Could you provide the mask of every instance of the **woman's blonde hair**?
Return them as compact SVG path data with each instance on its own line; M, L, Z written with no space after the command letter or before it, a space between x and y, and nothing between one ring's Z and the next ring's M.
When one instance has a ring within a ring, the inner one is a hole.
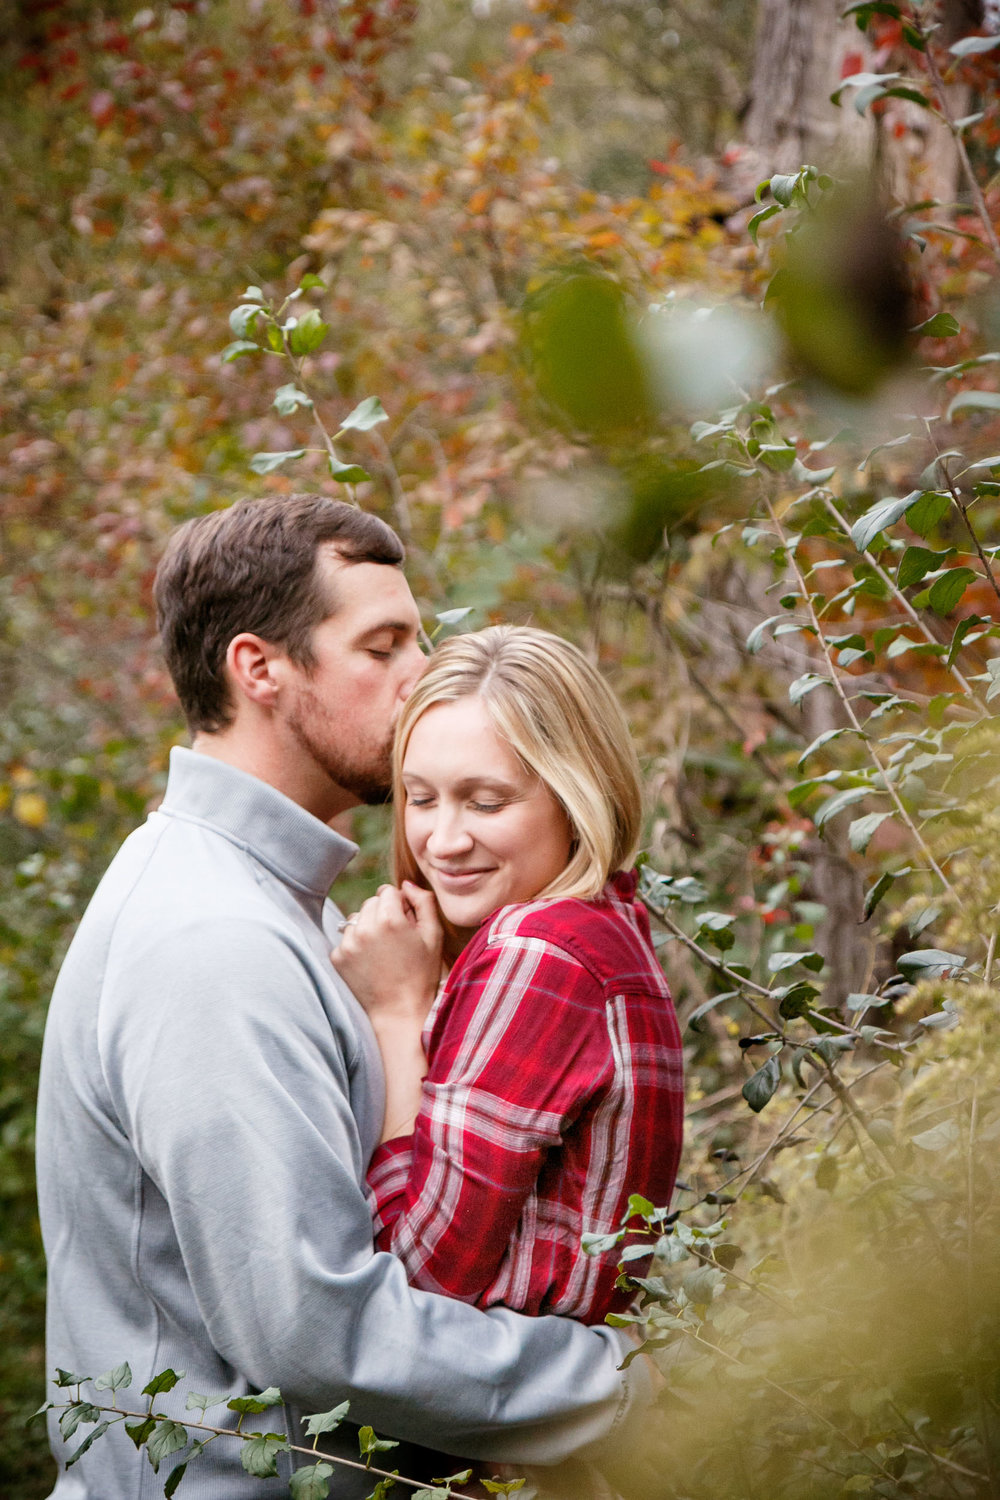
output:
M426 886L404 836L406 795L401 773L411 732L422 715L436 705L474 696L480 698L499 737L511 746L524 765L546 785L567 813L573 836L570 859L562 872L538 896L592 898L599 893L613 872L630 864L640 832L642 802L639 764L622 709L608 685L582 652L557 636L535 628L502 625L451 638L437 648L405 704L397 726L394 749L394 868L396 884L405 878Z

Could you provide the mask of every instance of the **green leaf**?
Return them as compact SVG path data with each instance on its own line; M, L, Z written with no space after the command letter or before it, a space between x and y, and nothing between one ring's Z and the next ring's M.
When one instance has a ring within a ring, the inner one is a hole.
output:
M628 1200L627 1211L623 1218L623 1222L635 1216L640 1216L648 1219L656 1213L656 1206L641 1194L633 1193Z
M764 465L773 472L786 472L792 468L797 456L795 447L787 444L762 444L758 450L757 456Z
M111 1424L109 1421L103 1421L91 1431L81 1444L67 1460L65 1465L67 1469L75 1464L96 1441L105 1434Z
M883 997L866 993L849 993L845 1002L847 1009L853 1012L862 1012L873 1007L881 1007L887 1003Z
M851 731L845 728L828 729L818 735L801 754L798 758L797 764L800 769L808 757L827 744Z
M259 1414L282 1403L281 1391L277 1388L269 1387L262 1392L244 1397L234 1397L227 1402L227 1408L242 1414Z
M991 680L986 695L986 701L990 702L1000 694L1000 657L990 659L987 663L987 671Z
M783 207L789 207L798 181L798 173L793 174L777 174L771 177L769 184L771 192L776 201Z
M58 1419L58 1424L64 1441L69 1441L80 1425L94 1423L100 1419L101 1413L98 1407L88 1402L82 1401L73 1404L62 1411Z
M779 951L771 954L768 959L767 966L769 973L774 974L783 971L800 963L811 971L818 972L824 965L824 960L821 954L811 950L802 952L798 951Z
M953 549L946 549L940 552L919 546L908 546L904 552L898 568L896 582L901 589L920 582L929 572L942 565Z
M823 802L813 815L813 822L817 828L821 828L832 818L848 807L868 796L873 795L873 788L863 786L844 790L835 794Z
M185 1371L175 1372L171 1367L154 1376L148 1384L142 1389L142 1394L152 1396L169 1391L175 1387L179 1381L184 1378Z
M66 1371L57 1367L54 1382L57 1387L63 1388L81 1385L90 1381L93 1377L89 1375L82 1375Z
M310 354L321 346L329 330L329 325L324 322L318 310L311 308L287 330L288 346L296 357Z
M146 1452L154 1472L158 1472L159 1466L163 1459L185 1447L188 1441L188 1432L180 1423L168 1419L159 1422L155 1430L146 1441Z
M839 1178L839 1165L836 1155L828 1150L824 1150L817 1164L814 1176L816 1186L821 1190L831 1192L835 1189Z
M247 304L236 307L229 315L229 325L237 340L244 340L249 333L253 333L255 323L263 310L260 305Z
M138 1450L157 1426L157 1418L150 1416L140 1423L125 1424L125 1431Z
M953 1120L945 1120L939 1125L910 1137L911 1143L926 1151L936 1152L956 1143L959 1139L960 1134L957 1122Z
M779 1013L783 1019L793 1019L803 1016L811 1007L811 1003L820 993L817 987L807 982L801 982L778 988L773 991L776 998L780 993Z
M449 1476L441 1477L432 1477L432 1483L440 1485L446 1485L461 1484L467 1482L472 1476L473 1471L472 1468L468 1468Z
M919 496L919 492L914 491L904 497L883 499L872 506L852 525L850 534L853 544L859 552L865 552L879 533L897 522L908 510Z
M971 390L962 392L955 396L949 405L946 414L946 420L950 422L958 411L967 410L1000 410L1000 392L985 390Z
M943 312L939 312L915 327L911 331L915 336L941 338L955 336L961 331L961 327L953 315Z
M377 1438L371 1427L366 1425L361 1427L358 1433L359 1450L362 1457L369 1461L372 1455L378 1452L387 1451L399 1445L397 1441Z
M388 1476L383 1476L376 1484L375 1488L367 1498L367 1500L384 1500L390 1490L396 1487L396 1478ZM399 1470L394 1470L393 1474L398 1475Z
M164 1495L167 1500L171 1500L183 1478L188 1466L188 1461L174 1467L168 1476L164 1485Z
M302 278L299 284L299 290L304 292L312 289L327 290L327 285L317 274L309 272L305 274Z
M738 997L739 990L732 990L715 996L700 1005L688 1016L686 1026L699 1033L703 1029L699 1023L705 1015L722 1002Z
M224 1393L217 1395L204 1395L199 1393L189 1392L185 1404L185 1410L199 1410L204 1414L207 1410L226 1401L228 1393Z
M277 1475L276 1459L278 1454L289 1451L290 1446L287 1437L272 1433L252 1433L247 1436L240 1447L240 1456L243 1468L251 1476L263 1478Z
M769 219L781 212L781 204L771 204L755 213L748 222L747 229L754 244L758 245L758 236L760 227Z
M311 1466L297 1469L291 1476L289 1489L294 1500L327 1500L329 1493L329 1480L333 1474L333 1467L324 1461Z
M526 1482L525 1478L520 1478L504 1482L493 1480L488 1480L484 1478L479 1481L490 1494L508 1495L516 1492L523 1488Z
M277 326L272 322L268 321L265 327L265 334L268 344L272 351L279 353L283 353L284 349L281 332Z
M580 1243L585 1254L594 1255L603 1254L617 1247L622 1241L624 1237L624 1230L614 1234L585 1233L581 1237Z
M330 467L332 476L336 481L347 484L355 484L370 481L372 476L363 467L356 465L349 465L341 467L336 466L334 460L330 459Z
M436 614L435 619L441 624L447 626L458 624L474 612L475 606L469 606L442 611Z
M302 1422L306 1427L306 1436L315 1436L335 1430L347 1416L350 1406L350 1401L344 1401L334 1408L324 1413L308 1415L302 1418Z
M749 654L754 655L758 653L762 647L767 630L778 622L784 620L785 616L780 614L767 618L751 630L746 639L745 646Z
M744 1083L741 1092L748 1105L754 1113L759 1113L772 1098L780 1083L781 1073L779 1054L776 1053Z
M884 821L891 817L891 813L872 813L851 822L848 828L848 839L851 849L858 853L865 853L874 834Z
M796 679L789 685L788 694L790 702L794 705L799 704L808 694L821 685L831 685L830 678L812 673L806 673Z
M287 416L291 414L300 407L308 409L313 407L313 401L309 396L297 388L294 383L288 383L277 388L272 404L278 411L280 415Z
M374 396L365 399L340 423L340 431L353 429L363 431L368 430L389 419L379 398Z
M100 1390L110 1389L114 1391L128 1388L132 1381L132 1372L128 1362L124 1362L111 1370L95 1378L94 1383L95 1389Z
M948 615L959 603L968 585L979 576L975 570L967 567L956 567L949 570L934 582L929 591L929 605L941 617Z
M241 295L241 299L244 303L249 302L253 302L264 303L264 295L262 290L259 286L253 285L249 285Z
M988 36L970 36L960 39L950 46L949 51L956 57L963 57L988 52L1000 46L1000 35L992 35Z
M955 970L964 968L966 961L965 956L944 950L928 949L924 950L914 950L899 957L896 961L898 967L905 977L913 982L927 978L940 978Z
M253 472L262 475L275 471L288 461L300 458L306 453L304 447L295 450L279 451L262 451L255 454L251 460L250 467Z
M242 356L262 352L260 347L257 343L241 339L232 342L225 347L221 353L222 362L230 363Z
M37 1420L45 1416L51 1410L55 1409L55 1403L47 1401L31 1414L24 1426L29 1426Z
M924 491L906 512L906 522L917 535L925 537L939 524L951 506L951 495L937 491Z
M889 872L884 872L866 894L863 909L863 920L867 921L874 912L890 888L897 876Z

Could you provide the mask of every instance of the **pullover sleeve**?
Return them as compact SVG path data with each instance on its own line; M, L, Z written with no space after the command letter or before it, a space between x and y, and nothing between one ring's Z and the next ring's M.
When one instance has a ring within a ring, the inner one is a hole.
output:
M314 1411L349 1398L352 1418L387 1433L468 1457L549 1464L612 1434L637 1395L643 1406L648 1383L639 1361L620 1373L623 1345L611 1329L587 1329L561 1317L527 1318L500 1308L486 1312L410 1287L399 1259L373 1251L357 1132L349 1102L357 1020L349 1001L332 1025L321 955L266 924L232 917L147 942L112 974L98 1029L98 1049L109 1092L146 1175L146 1191L164 1198L200 1317L220 1355L253 1383L279 1385L287 1400ZM468 1180L476 1196L503 1184L495 1231L502 1236L522 1190L580 1088L567 1068L510 1138L496 1108L521 1108L514 1060L483 1070L485 1036L468 1073L468 1094L443 1093L445 1110L463 1108L475 1127L468 1132ZM529 1020L538 988L527 991L503 1027ZM547 1026L534 1022L532 1034L542 1048ZM507 1016L499 1004L491 1026Z
M561 1144L566 1129L607 1080L613 1067L607 1033L603 993L593 975L569 954L539 938L511 935L486 945L456 967L434 1028L421 1107L412 1137L386 1142L374 1155L369 1174L379 1245L400 1256L412 1284L473 1303L482 1297L496 1277L529 1195L535 1188L548 1152Z

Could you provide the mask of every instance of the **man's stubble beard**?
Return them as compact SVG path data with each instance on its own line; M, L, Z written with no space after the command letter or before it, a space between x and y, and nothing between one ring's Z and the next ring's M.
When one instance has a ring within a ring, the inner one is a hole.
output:
M319 695L308 685L302 685L294 707L288 712L287 727L302 749L329 777L334 784L358 799L363 805L379 805L391 801L393 735L391 731L383 746L364 761L337 751L335 722Z

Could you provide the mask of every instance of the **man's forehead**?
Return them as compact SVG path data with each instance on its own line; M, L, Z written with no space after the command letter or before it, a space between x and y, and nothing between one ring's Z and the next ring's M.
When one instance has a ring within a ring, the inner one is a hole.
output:
M332 618L339 618L353 629L373 629L380 626L410 630L419 627L419 613L408 584L400 568L396 565L346 559L332 548L324 548L321 555L321 565L331 582L335 605Z

